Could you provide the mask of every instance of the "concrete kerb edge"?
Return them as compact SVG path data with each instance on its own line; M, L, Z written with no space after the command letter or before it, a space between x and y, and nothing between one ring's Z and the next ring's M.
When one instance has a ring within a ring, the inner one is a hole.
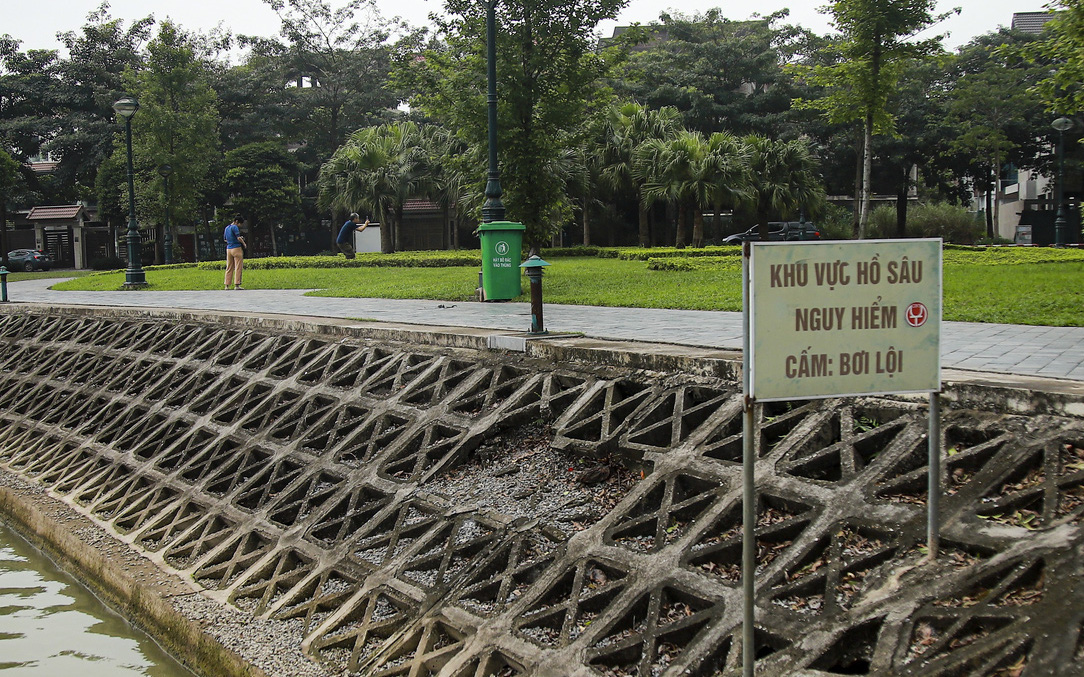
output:
M39 304L13 304L0 307L0 313L32 312L87 317L209 323L241 329L261 329L330 337L365 339L386 343L502 352L491 347L494 337L508 337L510 332L503 330L350 320L320 317L148 308L109 308L97 306L50 306ZM507 350L503 352L556 362L612 367L636 371L675 372L741 382L741 352L672 344L605 340L571 335L526 341L523 351ZM942 371L943 397L946 406L957 408L967 407L1006 413L1050 414L1084 419L1084 382L996 373L946 369Z
M9 487L0 486L0 511L6 523L28 541L51 556L57 564L77 578L101 599L151 636L169 652L198 674L219 677L268 677L266 673L249 663L201 629L198 624L182 615L155 591L136 580L126 572L122 563L114 562L93 547L85 543L70 528L43 512L42 508ZM64 510L72 510L63 502L43 491L47 500Z

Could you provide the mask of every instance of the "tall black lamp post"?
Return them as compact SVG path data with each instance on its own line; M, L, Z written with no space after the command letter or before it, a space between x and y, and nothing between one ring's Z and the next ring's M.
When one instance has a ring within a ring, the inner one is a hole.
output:
M165 210L163 252L164 263L168 265L173 263L173 242L170 227L170 176L173 170L170 164L162 164L158 170L159 174L163 177L164 181Z
M1055 246L1063 247L1067 244L1069 237L1069 227L1064 200L1064 133L1073 128L1074 124L1072 120L1066 117L1059 117L1052 122L1052 127L1059 132L1058 143L1058 158L1059 162L1056 197L1057 205L1057 212L1055 220Z
M502 191L499 178L497 146L497 104L496 81L496 49L495 8L498 0L484 0L487 12L486 24L487 72L488 90L487 94L488 112L488 148L489 162L488 175L485 191L485 200L482 210L482 222L487 223L505 220L505 209L501 199Z
M114 111L125 120L127 152L127 174L129 198L129 217L127 235L127 249L128 263L125 273L125 279L124 288L129 289L144 288L147 284L144 271L141 264L141 241L135 214L134 180L131 123L131 118L139 108L139 104L134 98L124 97L113 104Z

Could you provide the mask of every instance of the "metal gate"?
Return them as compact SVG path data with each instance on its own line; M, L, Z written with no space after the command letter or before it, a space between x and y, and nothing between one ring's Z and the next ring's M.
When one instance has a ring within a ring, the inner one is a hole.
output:
M46 252L52 260L54 268L74 268L74 254L72 246L72 231L70 227L61 230L46 230L44 234Z

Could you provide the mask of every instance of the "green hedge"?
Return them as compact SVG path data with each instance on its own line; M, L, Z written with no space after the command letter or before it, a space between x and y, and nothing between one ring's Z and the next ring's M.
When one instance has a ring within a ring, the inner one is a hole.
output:
M544 259L548 257L597 257L602 256L603 247L594 246L584 246L542 248L540 256ZM527 252L523 252L525 257Z
M976 247L946 244L944 248L943 260L947 264L996 265L1012 265L1077 262L1084 261L1084 249L1080 248L1031 247L1009 246Z
M645 248L624 248L616 251L615 257L624 260L641 260L645 261L656 258L676 257L680 258L699 257L717 257L740 256L742 247L733 245L724 246L709 246L701 248L690 248L678 249L671 247Z
M374 253L361 253L351 260L341 256L300 256L255 258L245 259L244 264L245 268L255 270L299 268L345 268L368 267L464 267L481 265L481 253L475 249L466 251L411 251L388 254ZM225 268L225 260L216 260L196 264L201 270L221 270Z

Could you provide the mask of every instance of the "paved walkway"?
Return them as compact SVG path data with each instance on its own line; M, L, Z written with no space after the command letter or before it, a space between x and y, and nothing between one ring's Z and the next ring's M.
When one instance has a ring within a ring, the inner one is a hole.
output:
M446 302L426 300L356 299L307 297L304 290L278 290L143 292L61 292L47 289L56 279L9 283L9 298L13 302L121 307L171 308L346 318L416 324L496 329L525 332L531 327L529 303ZM1055 327L947 322L942 327L942 367L947 368L1084 381L1084 327ZM544 317L546 330L557 332L580 332L590 337L615 340L632 340L740 350L742 346L741 313L727 312L615 308L545 304Z

